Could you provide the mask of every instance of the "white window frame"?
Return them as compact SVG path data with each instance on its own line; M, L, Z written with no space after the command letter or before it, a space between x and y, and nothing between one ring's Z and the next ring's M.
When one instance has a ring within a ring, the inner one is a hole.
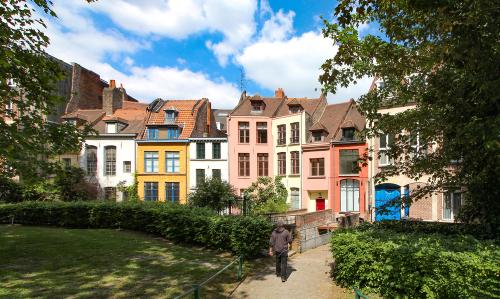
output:
M360 206L360 184L359 180L351 179L342 179L340 182L340 186L341 208L341 212L359 212Z
M459 210L461 206L462 208L463 204L463 196L462 192L456 191L449 191L444 194L443 199L443 203L442 212L443 220L450 221L454 221L456 217L454 210L455 210L455 204L456 196L459 196L460 203L460 207L459 208L458 206L457 213ZM450 204L450 216L448 219L445 215L445 211L446 201L449 200Z
M117 123L115 122L109 122L107 123L106 124L106 133L110 134L114 134L117 133L118 129Z
M389 140L389 135L391 134L380 134L378 138L379 146L379 150L378 148L379 154L379 159L378 157L379 166L388 166L393 164L394 163L393 159L390 159L387 155L386 153L389 149L390 151ZM381 147L380 139L384 138L386 142L385 147ZM387 162L381 162L383 161L382 156L384 156L386 161Z

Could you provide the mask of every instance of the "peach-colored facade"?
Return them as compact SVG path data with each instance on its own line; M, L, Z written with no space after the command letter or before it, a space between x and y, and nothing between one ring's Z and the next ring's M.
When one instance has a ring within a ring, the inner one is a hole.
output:
M317 211L317 205L321 205L320 201L324 201L324 209L332 209L332 196L330 191L332 175L330 164L331 165L330 143L316 143L318 144L310 143L302 146L303 155L302 156L302 179L304 187L302 191L302 208L307 208L308 211ZM312 176L311 159L324 159L324 175L316 176Z
M229 116L227 123L227 137L230 145L228 154L229 166L229 179L230 183L240 195L240 191L248 187L257 180L258 176L257 158L257 154L268 153L268 173L270 177L274 172L273 146L272 125L272 120L270 117L260 116ZM250 176L240 176L239 169L239 154L249 154L250 162ZM257 122L263 122L267 123L267 143L257 143ZM249 143L240 143L239 132L239 122L249 122Z

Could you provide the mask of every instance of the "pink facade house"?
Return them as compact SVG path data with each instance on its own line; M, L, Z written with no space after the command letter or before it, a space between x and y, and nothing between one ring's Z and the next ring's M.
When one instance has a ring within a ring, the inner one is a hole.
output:
M245 92L242 93L239 103L229 115L227 122L227 134L229 146L228 156L229 162L229 181L240 194L261 176L272 176L274 169L273 151L272 118L282 103L285 96L283 90L278 89L274 98L265 98L258 95L252 96L247 96Z

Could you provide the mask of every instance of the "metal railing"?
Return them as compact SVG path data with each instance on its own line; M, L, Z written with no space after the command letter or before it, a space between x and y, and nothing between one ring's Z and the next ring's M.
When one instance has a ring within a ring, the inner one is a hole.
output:
M367 296L362 293L359 289L355 288L353 289L355 293L355 299L370 299Z
M243 276L243 256L239 256L239 257L235 259L223 268L213 275L204 281L198 284L193 284L191 288L187 291L176 297L175 298L175 299L179 299L184 298L189 295L192 294L194 299L200 299L201 297L201 288L205 285L212 281L235 263L238 262L237 276L237 280L240 282Z

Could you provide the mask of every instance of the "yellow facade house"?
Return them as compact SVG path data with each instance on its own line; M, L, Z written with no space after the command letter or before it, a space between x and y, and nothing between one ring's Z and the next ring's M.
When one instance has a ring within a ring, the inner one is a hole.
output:
M189 182L189 138L197 132L204 132L207 127L205 114L208 104L208 99L196 100L165 100L158 99L149 104L146 120L146 126L144 131L137 141L136 158L136 169L139 197L146 201L165 201L183 204L187 202L187 197Z

